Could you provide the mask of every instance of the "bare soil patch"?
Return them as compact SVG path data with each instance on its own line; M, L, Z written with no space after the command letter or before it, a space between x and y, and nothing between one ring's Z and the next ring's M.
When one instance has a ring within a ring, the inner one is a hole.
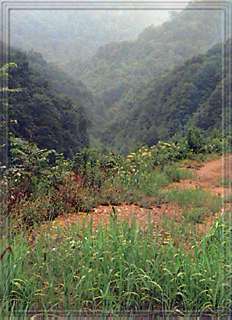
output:
M225 196L230 194L231 190L227 187L222 185L223 178L226 180L232 180L232 155L227 155L215 160L211 160L205 163L200 166L195 165L189 168L193 173L194 179L183 180L179 182L169 185L168 188L178 188L182 189L195 188L201 188L211 192L219 196Z

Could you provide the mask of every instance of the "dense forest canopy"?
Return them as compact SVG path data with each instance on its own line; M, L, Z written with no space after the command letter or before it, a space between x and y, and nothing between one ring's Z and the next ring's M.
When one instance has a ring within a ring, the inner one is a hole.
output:
M222 45L217 45L206 54L195 57L188 61L182 66L175 69L169 73L158 79L151 81L141 88L133 98L133 109L125 108L129 112L124 112L125 103L119 110L118 117L105 132L103 140L106 139L110 145L116 146L122 150L130 149L134 146L142 144L152 145L156 143L161 139L170 139L173 135L184 133L190 124L210 132L214 129L222 129L222 114L223 110L222 97L222 88L229 85L228 74L222 75ZM228 40L226 57L228 57L231 51L229 42ZM227 100L225 106L229 108L229 103ZM229 118L226 125L229 126Z
M32 53L28 54L15 50L11 50L11 61L15 61L18 67L11 70L9 84L10 88L22 89L20 91L10 94L9 101L9 112L10 118L18 122L12 125L11 129L13 133L30 141L37 143L39 147L54 149L65 154L67 156L71 156L82 148L88 145L89 139L87 131L87 127L88 121L85 110L84 105L86 94L83 84L75 90L75 104L65 93L65 88L68 84L64 75L57 70L47 64L40 54ZM65 83L63 92L62 94L58 86Z
M113 42L101 47L94 57L80 67L75 71L75 65L73 68L73 75L80 78L89 88L102 97L109 107L117 106L118 101L122 99L127 92L156 77L161 75L165 71L182 64L188 59L194 56L205 52L214 45L222 40L222 16L220 11L204 10L194 10L194 2L185 10L172 16L172 18L160 26L151 26L143 31L136 40L132 41Z

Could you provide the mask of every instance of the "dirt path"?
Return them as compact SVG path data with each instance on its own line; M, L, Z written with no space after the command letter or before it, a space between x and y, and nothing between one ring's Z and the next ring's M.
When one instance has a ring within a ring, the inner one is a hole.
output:
M228 186L222 186L223 177L225 181L232 180L232 155L227 155L215 160L211 160L199 167L199 165L194 166L191 169L193 173L193 179L186 180L176 183L171 184L168 188L179 188L183 189L192 188L201 188L211 192L219 196L225 196L230 195L231 191Z
M200 186L206 188L219 195L223 195L229 193L230 191L228 187L224 187L221 185L224 177L225 181L232 180L232 155L227 155L227 156L220 158L221 159L211 161L205 164L197 173L197 174L199 181Z
M114 215L114 210L117 217L117 219L131 221L134 217L141 227L146 227L149 218L150 216L150 222L158 225L162 216L167 216L174 219L178 219L180 215L180 209L173 204L165 204L153 207L148 209L140 207L134 204L123 204L116 206L111 206L101 205L96 208L89 214L84 213L72 214L64 215L59 217L53 222L53 226L61 226L63 227L68 226L74 223L82 223L83 221L88 222L92 219L93 226L94 228L101 223L107 224L109 222L109 218Z
M224 196L232 193L231 192L228 187L221 186L222 174L227 179L232 179L232 154L225 157L215 160L211 160L202 165L198 163L191 165L190 169L193 173L193 179L189 180L183 180L177 183L170 184L168 188L177 188L181 189L194 188L201 188L211 192L218 196ZM150 217L151 222L157 225L160 223L162 217L165 216L168 218L178 220L181 216L181 210L175 204L171 203L172 204L164 204L147 209L148 208L143 208L133 204L131 205L125 204L114 206L114 209L119 219L130 220L134 217L141 226L145 226L148 220L148 214ZM92 218L93 226L95 227L101 222L105 224L108 223L110 217L113 213L113 206L106 206L100 205L89 214L83 213L78 213L64 215L59 217L52 222L52 226L58 226L65 227L75 223L82 223L84 219L88 223Z

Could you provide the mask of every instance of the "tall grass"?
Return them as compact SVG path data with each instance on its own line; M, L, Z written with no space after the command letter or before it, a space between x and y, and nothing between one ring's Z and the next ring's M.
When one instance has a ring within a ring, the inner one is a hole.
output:
M229 245L231 240L231 227L219 219L209 233L199 244L195 244L189 253L174 246L172 239L165 241L159 234L155 234L151 226L145 231L141 231L134 220L130 225L126 222L119 222L114 216L107 227L99 226L98 231L93 231L91 226L74 226L68 230L57 229L55 233L41 235L37 240L34 247L30 247L21 235L12 240L13 255L6 256L1 262L0 287L0 297L2 301L2 311L17 315L21 311L40 309L48 311L55 310L111 310L115 311L124 310L151 310L156 308L164 310L173 310L177 308L183 312L194 311L210 311L215 312L220 309L228 310L231 306L231 292L230 288L232 255Z
M185 208L199 208L207 210L208 212L215 213L219 211L222 205L222 199L219 197L199 188L197 189L184 189L186 190L175 189L168 191L162 194L163 199L164 201L177 203L180 207Z

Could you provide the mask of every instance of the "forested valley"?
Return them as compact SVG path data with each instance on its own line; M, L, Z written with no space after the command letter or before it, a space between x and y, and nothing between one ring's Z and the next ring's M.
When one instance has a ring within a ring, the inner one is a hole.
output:
M222 53L224 43L220 43L221 31L221 16L219 12L203 11L195 15L194 10L185 10L179 13L173 14L171 18L160 26L151 26L143 31L135 40L116 42L100 47L96 53L86 63L72 62L72 72L62 71L52 63L47 63L41 54L31 51L27 53L12 51L11 60L16 62L20 66L12 72L16 75L11 86L22 86L29 84L34 87L34 93L40 83L45 89L48 84L47 92L41 88L40 96L34 99L42 99L42 95L55 95L50 100L57 99L60 92L63 97L58 99L67 99L54 105L62 115L62 104L67 119L57 114L52 121L54 127L50 126L49 114L43 117L44 125L37 118L37 125L33 123L33 114L37 117L32 108L21 110L28 91L29 97L33 94L33 87L29 88L12 99L20 107L15 107L12 115L19 121L14 130L27 139L31 136L31 141L38 143L42 147L52 147L68 155L73 155L78 148L78 144L83 146L88 144L122 152L126 152L144 144L150 146L161 140L184 133L187 127L191 124L207 131L212 131L221 127L221 114L220 95L222 89L220 83L229 77L222 73ZM33 104L39 113L45 111L38 106L47 102L39 101ZM52 114L52 100L47 108L48 113ZM16 117L24 117L27 112L29 119L20 119ZM62 139L70 142L63 146ZM50 137L44 142L40 141L46 136ZM20 133L19 124L25 131ZM76 135L80 137L80 142L75 139ZM27 76L27 83L25 78L21 71ZM204 26L207 19L207 28ZM227 50L229 54L229 41ZM65 123L67 129L63 130ZM214 113L210 112L214 107Z
M232 183L231 82L231 39L222 37L222 14L216 10L194 10L194 0L184 10L163 15L157 13L146 18L145 12L129 13L97 13L71 15L41 13L29 15L24 24L25 12L14 21L15 35L10 46L8 63L1 61L0 68L1 92L1 105L0 196L2 205L0 219L2 228L0 243L0 316L21 318L58 316L90 319L97 312L99 319L124 314L126 319L135 314L158 311L161 320L171 313L171 317L227 317L231 310L231 267L232 263L231 244ZM0 41L2 53L7 51L5 44ZM33 37L38 24L38 37ZM101 31L93 37L95 29Z

